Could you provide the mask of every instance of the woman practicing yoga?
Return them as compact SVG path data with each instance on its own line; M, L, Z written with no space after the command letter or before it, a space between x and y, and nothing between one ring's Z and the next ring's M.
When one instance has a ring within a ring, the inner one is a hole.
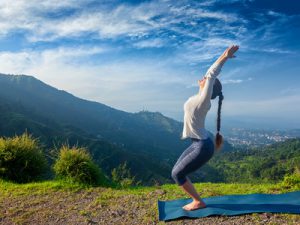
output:
M184 191L192 197L193 201L182 208L186 210L193 210L207 207L200 197L187 175L195 171L205 164L213 155L215 148L218 150L222 147L223 139L219 132L220 130L220 121L221 107L223 98L222 91L222 87L220 81L216 78L227 59L235 57L234 53L239 49L239 46L234 45L227 48L224 52L208 70L204 78L198 81L199 87L199 93L189 98L184 105L184 124L182 136L182 139L191 138L192 143L182 154L177 161L172 170L172 177L179 186L181 186ZM217 121L217 132L214 144L209 136L208 132L204 127L206 115L211 106L210 99L214 99L219 95Z

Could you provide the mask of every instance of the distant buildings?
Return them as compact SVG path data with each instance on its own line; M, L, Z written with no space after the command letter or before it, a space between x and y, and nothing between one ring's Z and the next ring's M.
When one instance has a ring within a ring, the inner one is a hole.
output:
M228 132L227 132L225 137L227 141L235 147L240 147L244 146L255 147L272 144L277 142L281 142L286 140L292 138L300 137L300 130L299 132L295 132L295 130L285 131L287 130L269 130L255 129L255 130L240 128L233 128Z

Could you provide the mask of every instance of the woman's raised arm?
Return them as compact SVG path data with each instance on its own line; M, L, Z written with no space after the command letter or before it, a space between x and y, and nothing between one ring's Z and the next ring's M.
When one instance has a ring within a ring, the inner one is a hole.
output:
M214 81L220 72L223 65L229 58L235 58L234 52L235 53L239 48L239 46L237 45L233 45L229 47L228 47L223 53L209 69L204 77L206 80L205 79L205 84L203 89L200 93L202 101L210 101L211 96L212 94Z

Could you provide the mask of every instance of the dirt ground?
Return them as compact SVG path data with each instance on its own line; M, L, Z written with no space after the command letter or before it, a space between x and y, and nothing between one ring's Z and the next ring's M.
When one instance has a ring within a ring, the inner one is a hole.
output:
M144 195L123 195L111 196L105 193L105 189L97 188L91 190L67 191L53 191L49 193L35 193L24 195L15 196L11 195L0 198L0 224L35 224L33 225L59 224L63 225L70 224L131 224L171 224L203 224L212 225L217 224L230 225L234 224L238 225L257 224L276 224L280 225L291 224L300 224L300 215L275 214L267 213L227 217L223 216L215 216L193 219L183 218L176 220L166 222L158 220L157 201L164 193L159 190L150 192Z

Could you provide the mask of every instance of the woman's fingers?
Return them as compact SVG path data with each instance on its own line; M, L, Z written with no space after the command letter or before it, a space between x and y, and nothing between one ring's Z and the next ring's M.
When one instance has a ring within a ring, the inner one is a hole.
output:
M231 50L235 51L238 50L238 46L237 45L233 45L231 48Z
M239 46L237 45L236 44L233 48L235 52L239 49Z
M227 53L228 57L232 58L237 57L233 55L239 48L239 46L237 45L233 45L227 49Z

